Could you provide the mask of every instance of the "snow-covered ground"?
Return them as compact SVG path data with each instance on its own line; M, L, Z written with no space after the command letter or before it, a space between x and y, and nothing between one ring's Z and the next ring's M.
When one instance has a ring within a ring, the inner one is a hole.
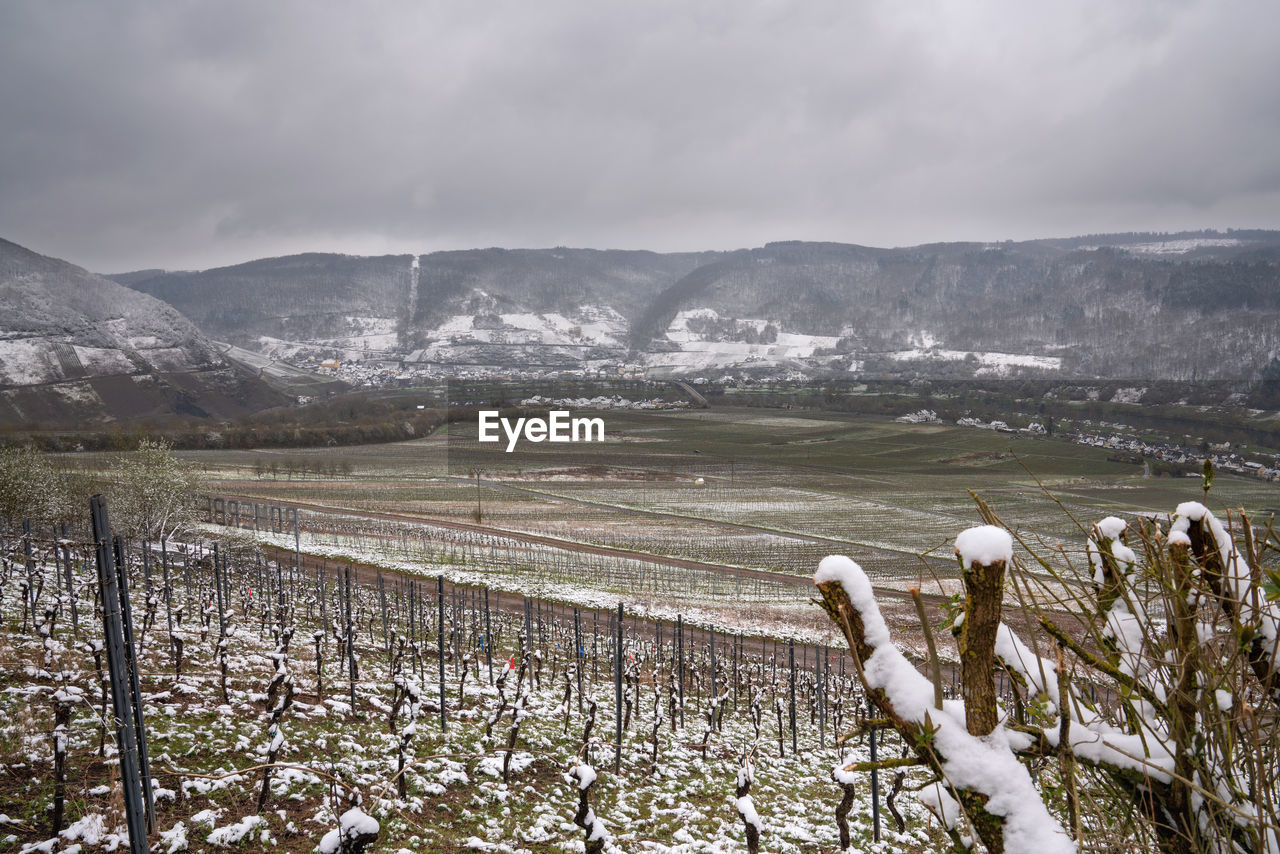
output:
M762 367L807 362L831 363L833 357L815 357L816 350L835 348L840 339L834 336L814 335L775 329L772 334L766 334L771 322L761 319L725 319L708 307L678 312L665 331L665 340L679 348L669 352L651 352L646 357L646 363L654 374L677 374L713 372L739 367ZM698 326L713 322L717 329L732 327L732 331L726 333L699 331ZM755 343L737 339L762 336L773 340Z
M626 332L626 319L607 306L585 305L568 317L559 313L494 313L490 315L453 315L433 329L426 331L425 337L434 343L428 349L437 351L448 346L468 343L503 344L530 344L622 348Z
M16 340L0 340L0 386L18 386L31 385L57 381L63 377L62 368L52 345L44 340L20 339Z
M1137 404L1148 390L1146 387L1126 387L1117 389L1110 402L1116 403Z
M114 349L89 347L74 345L73 349L84 368L92 375L108 375L133 373L136 369L132 362L128 359L122 351Z
M835 850L840 788L831 782L832 768L868 758L865 746L833 744L864 706L853 686L853 669L831 658L820 716L814 650L796 648L796 734L790 732L788 647L746 646L739 656L722 635L713 672L708 646L685 636L683 693L676 680L671 625L657 645L653 625L625 623L623 707L615 706L607 611L581 613L581 683L573 666L573 612L532 602L533 655L521 667L520 609L496 609L487 619L474 597L445 595L442 656L433 584L420 586L412 622L407 588L388 578L385 601L374 585L354 585L356 680L338 650L346 636L332 570L325 588L328 625L320 624L315 576L289 581L288 568L232 562L226 591L225 696L217 656L220 616L207 571L171 564L173 632L158 566L148 582L136 559L130 574L156 814L153 850L163 852L232 850L330 851L341 835L378 834L377 851L581 851L585 832L573 822L583 785L609 852L654 850L682 854L740 849L744 833L736 790L744 750L753 756L751 796L767 851ZM20 552L9 556L0 611L8 674L0 702L0 738L7 767L20 770L4 788L8 814L0 820L0 843L21 854L78 854L127 847L110 729L99 757L100 671L93 660L103 633L92 605L96 584L92 560L72 563L80 632L72 632L67 595L53 566L38 560L40 630L21 630L19 580L27 578ZM863 773L849 821L856 850L925 852L939 845L924 808L906 792L896 799L909 827L899 835L885 814L882 843L872 843L869 790ZM56 697L72 702L71 724L64 736L71 782L64 821L54 834L49 827L53 780L52 716ZM272 728L267 683L280 675L276 697L292 697ZM275 759L264 809L256 809L265 762ZM614 769L613 733L618 713L625 718L618 768ZM175 676L171 637L183 640L183 672ZM274 607L280 592L291 598L282 622ZM283 625L295 629L286 652L278 642ZM402 749L406 793L396 793ZM594 720L588 747L580 749L589 718ZM439 703L443 693L447 731L441 731Z
M591 409L596 410L610 410L625 409L648 410L677 409L687 408L690 404L684 400L668 401L662 398L656 398L641 400L633 400L616 395L610 396L598 396L591 398L580 397L576 398L551 398L540 395L520 400L520 406L537 407L557 407L575 410Z
M1241 241L1234 238L1187 238L1182 239L1134 244L1129 244L1119 247L1131 252L1153 255L1183 254L1199 248L1216 247L1228 247L1240 245Z
M1061 369L1062 361L1061 357L931 348L927 349L918 347L912 349L885 353L884 356L895 361L963 361L971 356L980 364L975 373L979 375L1004 375L1016 367L1055 371Z
M398 323L397 318L368 316L348 316L343 320L348 334L330 337L316 337L301 341L286 340L267 336L258 336L256 349L274 359L294 359L301 352L316 350L339 352L343 358L357 358L369 352L387 352L396 350L399 346Z
M1094 244L1079 246L1080 251L1095 251L1104 246L1144 255L1170 255L1185 254L1194 250L1203 248L1232 247L1241 245L1242 241L1236 238L1224 238L1195 237L1135 243Z

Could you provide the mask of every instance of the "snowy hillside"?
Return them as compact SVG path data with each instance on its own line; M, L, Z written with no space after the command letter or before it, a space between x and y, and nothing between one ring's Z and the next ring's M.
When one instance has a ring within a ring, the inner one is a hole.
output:
M426 365L434 369L586 369L627 365L655 376L749 370L775 374L979 377L1053 376L1152 379L1252 379L1280 353L1280 232L1251 232L1118 235L994 244L959 243L883 249L846 244L789 242L730 252L670 254L581 250L481 250L367 258L315 254L272 259L198 273L124 274L130 286L165 299L215 338L276 357L371 358Z
M675 349L658 349L648 355L646 361L653 375L676 374L699 374L765 365L820 371L854 371L862 364L836 353L840 337L806 334L802 332L781 331L772 321L763 318L749 319L722 318L713 308L699 308L678 312L665 332L662 341Z
M240 411L258 405L273 405L280 401L255 380L234 373L209 340L170 305L74 266L0 239L0 421L75 421L113 416Z

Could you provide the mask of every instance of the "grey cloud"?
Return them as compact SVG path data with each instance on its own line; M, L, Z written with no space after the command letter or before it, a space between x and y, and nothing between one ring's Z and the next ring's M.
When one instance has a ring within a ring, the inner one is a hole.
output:
M1246 226L1280 227L1279 60L1270 39L1280 13L1265 3L910 4L744 2L609 4L549 2L316 4L300 2L50 3L20 0L0 10L0 234L96 269L203 266L307 249L364 252L563 244L664 249L728 248L793 237L895 245L947 239L1003 239L1120 229Z

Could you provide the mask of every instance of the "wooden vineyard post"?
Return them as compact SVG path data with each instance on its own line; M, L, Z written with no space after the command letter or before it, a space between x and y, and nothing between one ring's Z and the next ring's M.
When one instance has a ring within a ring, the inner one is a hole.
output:
M161 561L163 589L166 613L166 623L169 639L169 651L171 660L176 660L173 641L172 591L168 565L167 546L167 539L161 538Z
M678 684L679 700L680 726L683 727L685 722L684 717L684 658L683 639L682 616L678 614L676 628L677 650Z
M711 696L713 700L717 693L716 677L717 673L716 666L715 639L715 630L713 626L710 630L709 650L710 662L710 674Z
M416 648L415 604L416 592L415 582L411 580L406 581L407 634L408 642L411 648ZM416 654L415 653L413 666L415 674L417 671Z
M492 636L489 597L489 588L485 585L484 592L485 624L484 635L484 645L490 685L494 683L492 656L492 647L493 643Z
M797 753L796 699L796 680L794 646L794 640L788 641L790 678L789 687L789 722L791 734L793 756Z
M352 567L349 563L345 569L345 589L344 594L346 647L348 662L349 699L353 717L356 713L356 704L355 685L357 678L357 667L354 647L356 638L353 621L352 580Z
M219 621L219 638L225 637L226 632L224 603L223 600L223 587L221 582L220 569L219 546L216 541L213 545L213 558L214 582Z
M622 736L622 680L623 658L623 605L620 601L617 607L615 657L615 715L616 727L614 773L618 774L620 767L621 744Z
M460 653L459 642L459 630L461 598L457 587L453 586L450 591L450 607L449 612L451 616L449 645L451 649L451 660L454 665L454 672L457 673Z
M734 710L736 714L738 708L739 678L739 670L741 647L742 640L740 635L732 635L733 641L732 652L733 696Z
M390 666L393 653L393 646L390 633L387 606L387 601L384 580L379 569L376 577L380 604L383 632L384 650Z
M183 608L184 612L189 618L192 613L191 600L192 581L191 579L190 560L190 549L183 552L183 571L184 593L184 603ZM195 617L196 623L200 623L200 616L196 613Z
M818 695L819 741L820 748L825 748L826 718L826 670L830 668L827 659L827 655L825 647L817 651L816 670L816 688Z
M30 617L34 629L36 617L36 606L35 563L31 541L31 524L29 519L24 519L22 526L23 535L22 539L23 545L27 578L27 585L24 595L23 631L26 631L28 617Z
M126 821L132 854L145 854L148 850L146 821L136 737L138 729L135 725L136 717L129 688L118 573L109 543L110 531L105 501L102 495L94 495L90 501L91 520L102 601L106 648L119 758L119 764L125 803Z
M320 629L322 633L326 632L328 627L326 613L326 584L325 577L327 569L326 563L322 560L316 570L316 582L318 605L319 609Z
M219 633L216 648L216 656L219 668L220 687L224 703L229 705L230 701L227 691L227 680L228 668L226 652L227 648L226 617L225 613L224 588L222 581L222 567L218 545L214 543L213 556L214 582L219 622Z
M446 709L445 705L446 693L444 655L445 642L444 625L444 580L442 575L437 577L438 609L438 654L439 676L440 712L440 721L442 733L447 731Z
M880 839L879 783L878 776L878 770L876 766L877 758L877 731L873 725L869 730L869 757L871 766L873 837L874 841L878 843ZM868 714L872 716L876 712L868 699Z
M77 597L74 587L72 574L70 549L67 543L67 532L66 523L61 523L61 531L63 562L70 601L70 608L74 634L79 637Z
M522 660L526 654L530 654L530 661L532 661L532 657L531 649L533 645L532 606L532 602L528 597L524 597L524 639L521 651ZM534 669L531 665L528 669L529 687L531 693L534 688Z
M301 562L300 555L300 533L298 519L298 511L296 507L291 509L291 513L295 539L295 560L290 576L289 599L290 603L296 601L296 591L295 586L297 577L300 573Z
M149 610L152 597L152 592L150 558L150 543L144 539L142 543L142 552L144 579L144 608ZM142 653L141 646L145 645L145 638L147 630L147 617L145 616L140 636L139 653Z
M582 682L582 671L584 656L582 641L580 613L579 608L574 607L574 653L577 675L577 694L579 713L583 713Z

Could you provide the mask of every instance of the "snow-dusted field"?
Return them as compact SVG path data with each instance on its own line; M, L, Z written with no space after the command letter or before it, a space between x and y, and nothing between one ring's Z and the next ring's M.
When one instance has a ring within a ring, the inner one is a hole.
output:
M1062 357L1056 357L1020 354L940 349L916 349L890 352L882 355L895 361L916 361L923 360L962 361L971 356L980 364L977 375L1004 375L1013 367L1033 368L1054 371L1061 369Z
M589 345L620 349L626 334L626 320L614 310L606 306L584 305L570 317L557 313L495 313L489 316L455 315L425 333L425 338L439 344L490 343L564 345Z
M678 374L693 373L751 365L776 365L801 360L827 363L831 357L814 357L817 350L835 348L840 338L778 330L764 319L726 319L707 307L678 312L665 331L665 340L677 348L668 352L654 352L647 355L646 362L652 372ZM755 337L756 341L742 340Z
M585 762L599 775L588 797L608 836L607 851L741 851L744 833L733 790L745 751L754 757L753 795L765 851L837 851L834 810L843 792L830 779L835 764L866 759L865 743L838 749L833 742L862 706L836 651L819 677L814 647L795 647L796 723L793 748L788 647L746 638L741 648L720 634L714 672L707 635L684 635L683 708L670 623L634 622L625 622L623 732L618 769L614 770L615 711L609 611L580 611L581 705L572 609L531 601L529 656L521 670L522 601L508 594L486 615L478 588L448 590L441 633L433 580L423 578L411 596L406 578L388 573L380 590L367 575L354 588L351 633L345 628L332 563L324 589L325 621L316 576L232 558L226 586L225 678L218 658L219 612L208 562L183 561L171 549L167 592L160 566L131 566L132 599L156 811L152 851L336 851L338 828L378 829L377 851L582 851L585 832L573 823L579 785L565 773ZM102 628L94 607L95 569L87 550L73 545L71 594L42 542L29 573L19 552L5 555L0 618L0 652L6 663L0 706L0 751L8 773L0 787L0 842L19 852L79 852L116 849L126 844L112 728L104 731L100 674ZM854 851L928 851L938 846L912 796L900 795L895 804L911 825L898 835L886 812L883 843L872 844L867 784L863 781L850 819ZM50 828L55 788L53 714L58 699L72 707L66 732L67 794L62 827ZM272 730L267 693L275 675L275 697L292 696ZM275 759L265 803L258 809L264 762ZM342 651L351 636L358 665L354 683ZM181 674L176 673L172 639L183 643ZM443 674L447 731L441 731L439 702ZM405 792L396 791L403 746ZM594 724L586 750L582 741L594 705ZM73 598L79 627L70 624Z
M89 347L73 345L72 348L80 362L89 373L96 375L127 374L135 371L135 367L122 351L116 349Z
M63 371L52 346L47 342L40 340L19 339L15 340L0 340L0 386L24 386L57 381L63 377Z
M1144 254L1162 255L1183 254L1199 248L1220 247L1227 247L1240 245L1241 241L1234 238L1188 238L1124 245L1120 247L1128 251Z

